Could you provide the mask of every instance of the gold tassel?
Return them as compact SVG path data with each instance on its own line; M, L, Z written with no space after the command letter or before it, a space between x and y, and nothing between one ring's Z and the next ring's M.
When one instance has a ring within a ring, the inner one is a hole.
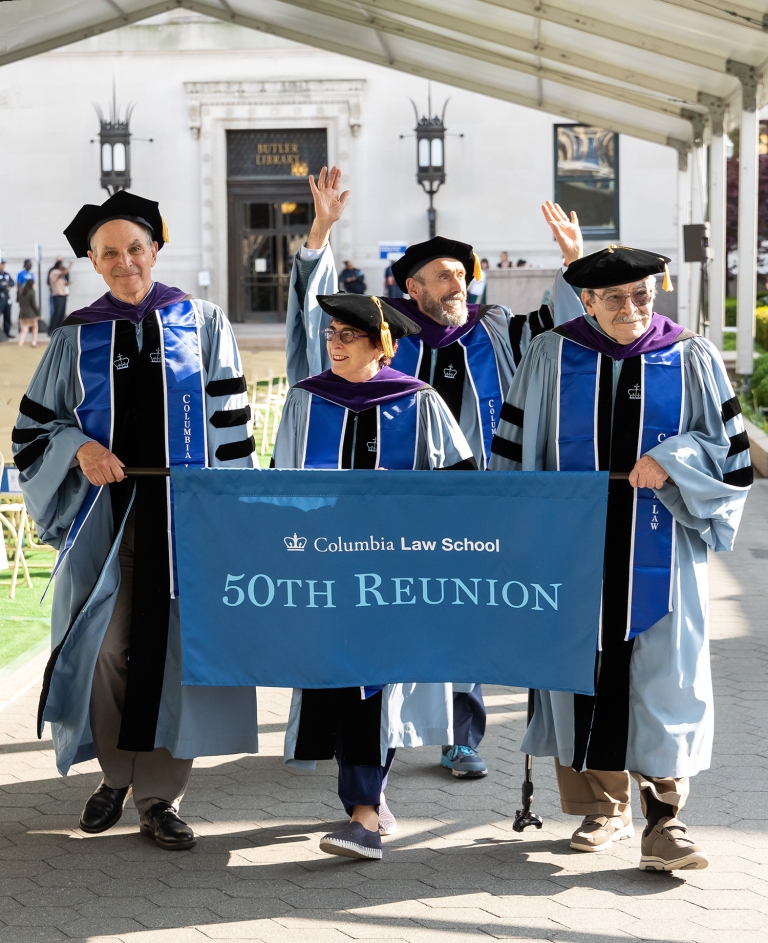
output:
M480 280L482 277L482 269L479 257L475 252L474 254L473 278L476 280Z
M163 242L166 243L170 242L169 238L167 226L165 221L163 217L161 216L162 229L161 233Z
M664 277L662 287L664 291L669 292L674 291L673 285L668 267L668 266L665 262L664 269Z
M385 357L391 360L394 356L394 350L392 338L388 323L386 322L380 300L375 296L371 296L371 300L375 303L381 316L380 333L380 339Z

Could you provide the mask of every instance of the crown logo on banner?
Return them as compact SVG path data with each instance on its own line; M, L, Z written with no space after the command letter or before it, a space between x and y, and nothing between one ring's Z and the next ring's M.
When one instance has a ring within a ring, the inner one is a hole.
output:
M631 400L641 400L641 390L639 384L635 384L635 386L629 389L628 393Z
M285 537L284 542L288 551L304 551L308 539L304 537L298 537L296 533L291 537Z
M372 453L375 453L377 450L377 438L375 437L374 439L367 442L367 450Z
M458 372L452 364L443 370L444 377L450 379L454 379L457 375Z
M128 368L130 362L128 358L121 354L114 362L115 370L122 370Z
M161 352L159 347L158 349L150 354L150 361L153 363L161 363Z

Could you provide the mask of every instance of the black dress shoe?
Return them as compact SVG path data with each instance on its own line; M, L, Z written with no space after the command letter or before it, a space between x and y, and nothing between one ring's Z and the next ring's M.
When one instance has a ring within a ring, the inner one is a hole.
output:
M154 839L159 846L168 850L182 850L192 848L196 843L196 838L191 828L180 819L170 804L163 802L158 802L140 816L140 828L141 834Z
M118 822L122 815L125 801L130 791L130 786L114 789L102 783L87 801L80 818L79 825L84 832L93 834L106 831Z

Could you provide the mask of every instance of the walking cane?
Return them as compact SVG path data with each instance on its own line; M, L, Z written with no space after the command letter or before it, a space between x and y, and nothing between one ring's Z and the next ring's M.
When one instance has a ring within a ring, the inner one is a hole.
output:
M523 832L526 827L533 825L539 830L543 826L543 819L538 815L531 812L532 797L534 791L532 777L532 755L525 754L525 774L522 786L522 809L518 809L513 823L513 829L517 832ZM527 726L529 726L533 716L534 708L535 692L532 688L528 692Z

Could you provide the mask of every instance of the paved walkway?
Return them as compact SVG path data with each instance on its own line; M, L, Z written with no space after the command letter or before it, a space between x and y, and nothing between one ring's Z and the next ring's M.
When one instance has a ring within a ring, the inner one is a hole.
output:
M488 689L489 731L483 750L491 771L486 781L458 782L438 769L435 749L399 751L388 796L401 824L397 837L386 840L385 861L360 863L320 855L317 837L340 820L333 765L326 762L318 774L285 771L279 759L288 699L286 691L261 691L262 754L220 758L197 763L182 811L201 837L194 852L166 853L137 835L137 815L131 808L113 831L88 838L74 828L85 799L100 780L94 762L64 780L55 773L50 740L37 741L32 730L37 691L32 665L0 706L0 943L77 940L135 943L206 943L211 940L261 940L269 943L342 943L351 939L426 942L536 939L564 943L606 943L629 940L753 943L768 941L768 657L766 603L768 592L768 481L761 481L751 494L736 553L715 557L712 567L712 643L718 722L713 768L696 778L685 819L714 858L709 870L682 875L644 874L638 871L639 836L604 854L587 855L569 851L567 839L575 822L559 813L551 763L537 761L535 808L546 817L544 830L519 836L511 828L523 766L517 748L525 722L525 693L512 689Z

